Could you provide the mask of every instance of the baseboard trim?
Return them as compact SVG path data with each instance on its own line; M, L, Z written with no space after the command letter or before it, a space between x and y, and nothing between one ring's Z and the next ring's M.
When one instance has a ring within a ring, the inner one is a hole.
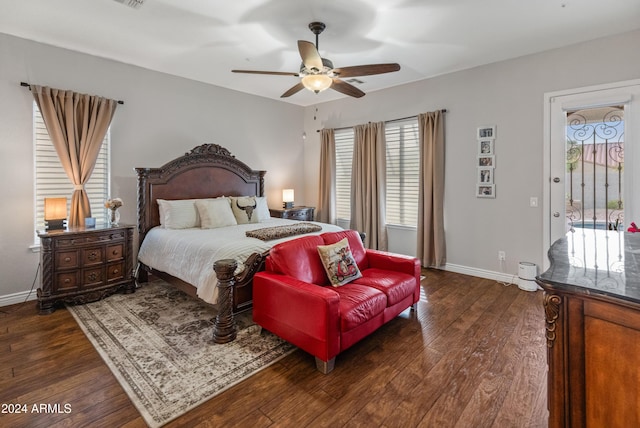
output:
M446 266L439 268L443 270L492 280L503 283L517 285L517 275L498 272L460 265L447 263ZM0 307L29 301L36 300L37 296L35 292L24 291L22 292L1 296L0 297Z
M0 296L0 307L7 306L20 303L23 303L27 301L32 301L37 299L37 295L35 291L25 291L21 292L5 295Z
M472 267L447 263L444 267L441 268L442 270L478 277L497 281L502 283L517 285L517 274L511 274L486 270Z

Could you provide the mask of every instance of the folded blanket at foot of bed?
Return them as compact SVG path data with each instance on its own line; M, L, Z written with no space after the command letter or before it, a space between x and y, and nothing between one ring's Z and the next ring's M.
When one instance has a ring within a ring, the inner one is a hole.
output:
M245 236L259 239L265 241L277 239L291 236L309 233L321 231L322 230L321 226L311 223L302 222L292 225L276 226L247 231Z

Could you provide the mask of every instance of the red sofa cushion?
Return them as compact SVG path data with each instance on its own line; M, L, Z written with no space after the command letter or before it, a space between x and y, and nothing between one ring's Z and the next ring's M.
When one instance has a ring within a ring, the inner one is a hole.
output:
M387 296L388 306L391 306L401 301L406 297L414 294L416 287L416 277L405 273L395 271L385 270L377 268L370 268L362 271L362 277L354 281L355 284L362 284L379 290Z
M327 232L320 235L324 241L325 245L336 243L346 237L347 238L352 255L358 266L361 271L369 267L366 251L361 238L358 232L354 230L343 230L345 231Z
M340 295L339 309L340 315L340 331L345 332L359 326L384 311L387 306L387 299L384 293L374 288L352 282L337 288L332 289Z
M318 235L310 235L287 241L278 244L271 248L268 259L268 269L274 272L289 276L308 283L319 285L328 285L329 281L323 266L317 249L318 245L324 245L324 240Z

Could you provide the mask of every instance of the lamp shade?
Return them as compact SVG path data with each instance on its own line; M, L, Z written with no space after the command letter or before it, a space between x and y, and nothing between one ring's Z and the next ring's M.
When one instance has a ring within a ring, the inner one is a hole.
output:
M67 198L44 198L44 220L62 220L67 218Z
M283 207L287 208L291 208L293 207L294 197L294 190L292 189L283 189Z
M333 82L332 78L326 75L322 74L310 74L302 77L301 81L304 87L316 93L323 91L329 88Z

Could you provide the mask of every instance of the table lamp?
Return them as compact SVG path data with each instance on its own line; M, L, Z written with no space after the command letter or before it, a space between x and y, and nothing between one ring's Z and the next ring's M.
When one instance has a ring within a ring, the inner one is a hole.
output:
M48 230L64 229L66 227L67 211L67 200L66 196L61 198L44 198L44 212L45 228Z

